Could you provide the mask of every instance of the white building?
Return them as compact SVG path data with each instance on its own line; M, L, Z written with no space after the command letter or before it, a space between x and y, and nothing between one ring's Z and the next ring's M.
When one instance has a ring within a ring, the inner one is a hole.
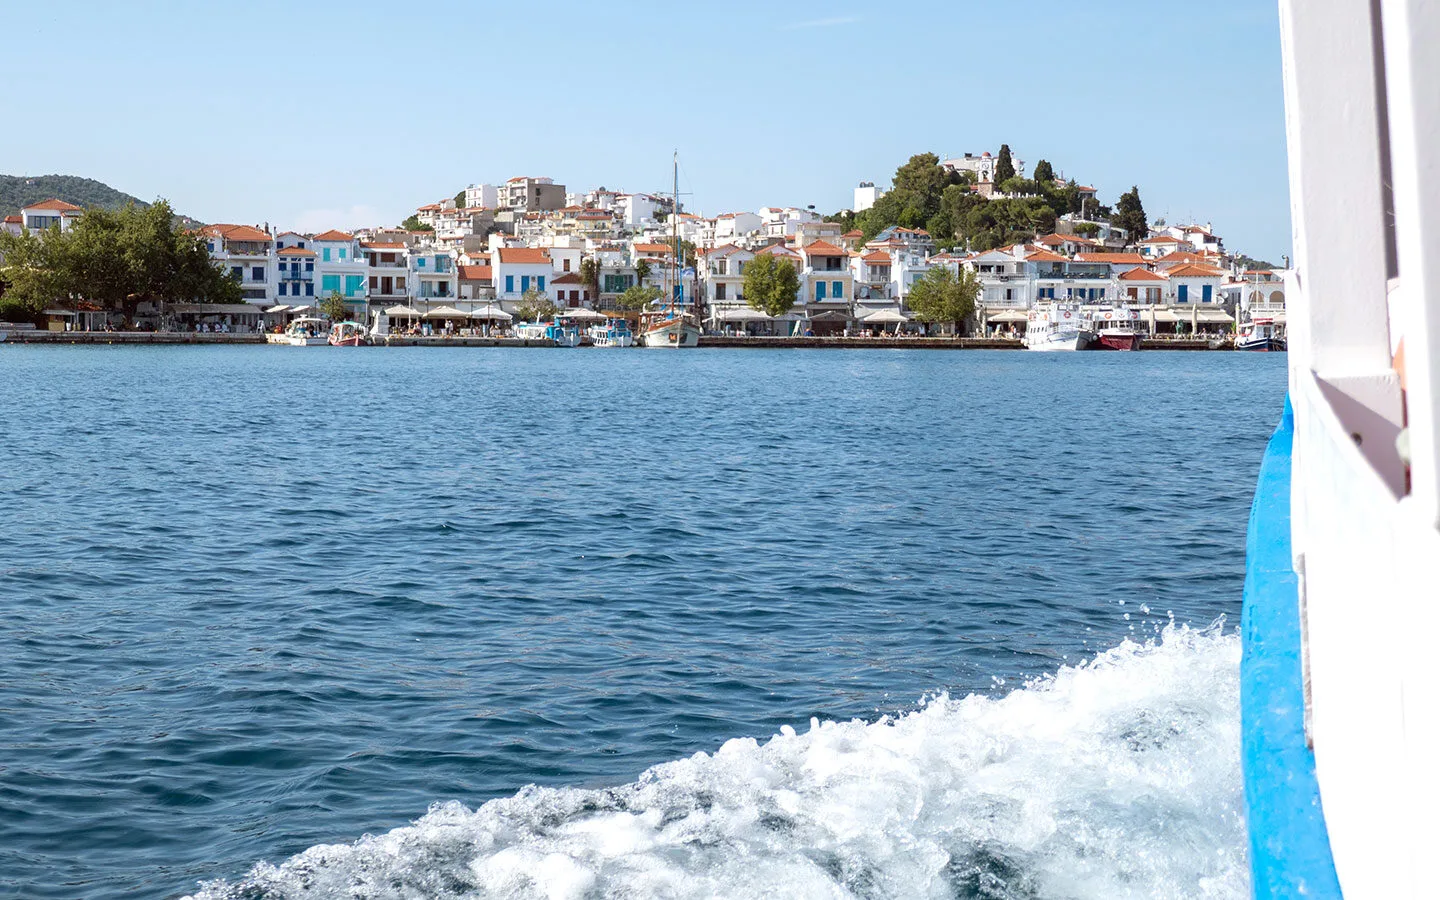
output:
M875 186L873 182L866 181L861 183L855 188L852 211L858 213L872 208L883 192Z
M201 231L211 258L241 286L242 297L245 301L260 304L271 304L276 295L272 273L275 244L271 234L253 226L226 224L204 226Z
M553 265L548 249L542 248L502 247L492 252L494 285L497 298L511 309L520 302L526 292L533 289L544 293L553 303L555 299L554 288L549 284L553 279Z
M499 191L495 185L481 183L468 185L465 191L465 208L484 208L494 210L499 206Z
M276 278L275 298L278 304L297 306L308 306L316 303L316 275L315 268L317 255L312 246L313 241L306 236L293 232L285 232L276 236Z
M339 293L347 303L358 308L365 307L367 295L367 267L365 257L358 252L356 240L351 234L336 230L331 230L313 236L311 247L318 256L316 263L318 295L323 298Z
M449 251L431 247L413 250L409 253L410 295L424 308L448 304L458 297L458 277L454 260Z
M81 207L56 198L53 198L21 208L20 213L23 227L31 231L39 231L58 225L62 231L67 231L84 211Z
M387 307L393 305L403 305L409 302L409 267L408 262L409 248L405 243L393 241L360 241L360 250L366 261L368 282L367 299L372 306Z

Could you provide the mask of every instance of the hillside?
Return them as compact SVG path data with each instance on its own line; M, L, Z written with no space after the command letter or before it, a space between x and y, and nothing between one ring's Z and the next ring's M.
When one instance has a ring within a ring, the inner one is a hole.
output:
M93 179L67 175L22 176L0 175L0 215L15 215L26 205L52 198L56 198L84 207L96 206L115 209L132 202L142 207L149 206L147 202ZM202 224L185 216L179 216L188 227Z

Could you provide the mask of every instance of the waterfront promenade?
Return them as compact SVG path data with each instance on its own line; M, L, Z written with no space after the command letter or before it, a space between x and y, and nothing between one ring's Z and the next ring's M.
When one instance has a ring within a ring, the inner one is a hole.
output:
M1024 350L1023 341L1000 338L966 337L796 337L724 336L708 335L702 338L700 349L733 348L800 349L905 349L928 350ZM61 345L241 345L266 343L266 335L253 333L235 334L179 332L56 332L37 330L22 330L9 334L9 343ZM374 346L447 347L516 347L549 348L556 346L552 340L463 336L413 336L391 335ZM1144 350L1231 350L1229 342L1216 346L1204 339L1165 339L1147 338L1141 343Z

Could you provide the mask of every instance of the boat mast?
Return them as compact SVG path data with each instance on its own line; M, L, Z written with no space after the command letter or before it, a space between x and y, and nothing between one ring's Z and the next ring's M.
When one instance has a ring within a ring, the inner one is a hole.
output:
M678 234L679 198L678 187L678 148L673 152L672 217L672 259L671 264L672 276L670 304L673 311L675 307L675 287L680 286L681 297L683 298L683 286L680 282L680 270L678 264L680 248Z

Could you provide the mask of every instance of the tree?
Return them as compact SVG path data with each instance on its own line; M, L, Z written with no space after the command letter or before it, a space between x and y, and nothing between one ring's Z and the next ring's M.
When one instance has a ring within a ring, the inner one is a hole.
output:
M1002 144L997 160L993 178L995 184L1002 184L1010 179L1015 177L1017 173L1012 160L1010 149L1007 144Z
M648 278L651 272L651 264L648 259L640 258L635 265L637 281L643 284Z
M1043 185L1053 185L1055 178L1055 174L1052 165L1046 160L1043 159L1037 162L1032 173L1033 180Z
M329 295L322 299L318 306L319 312L333 322L339 322L349 318L349 309L343 297L339 291L332 291Z
M18 235L0 230L0 256L3 260L0 276L4 283L4 291L0 298L0 319L36 322L43 310L67 296L64 277L58 257L60 230L56 227L44 232L23 232Z
M616 298L616 302L622 309L631 310L642 310L663 296L663 291L650 285L638 284L630 287Z
M462 189L455 195L454 200L456 207L462 209L466 207L466 191Z
M593 297L599 297L599 289L600 267L598 260L593 257L587 257L581 260L579 275L581 282L589 288Z
M788 260L780 258L772 254L762 253L744 265L742 292L748 305L773 317L779 317L789 311L796 302L799 285L799 277L794 265Z
M1112 224L1126 230L1131 242L1137 242L1148 237L1148 219L1145 214L1138 190L1138 186L1132 186L1131 190L1120 195L1116 205L1115 212L1111 219Z
M559 308L550 300L547 294L532 287L523 293L522 298L516 309L516 314L523 321L535 322L550 319L559 312Z
M682 267L694 267L696 263L696 247L694 243L683 238L678 238L679 247L678 254ZM672 253L676 253L676 238L665 238L663 242L670 247Z
M935 266L913 285L905 303L920 321L928 323L952 323L957 334L963 329L963 323L975 312L975 302L981 290L981 286L973 271L961 266L958 274L946 267Z
M400 227L407 231L420 231L433 232L433 227L421 223L416 214L412 214L401 223Z

